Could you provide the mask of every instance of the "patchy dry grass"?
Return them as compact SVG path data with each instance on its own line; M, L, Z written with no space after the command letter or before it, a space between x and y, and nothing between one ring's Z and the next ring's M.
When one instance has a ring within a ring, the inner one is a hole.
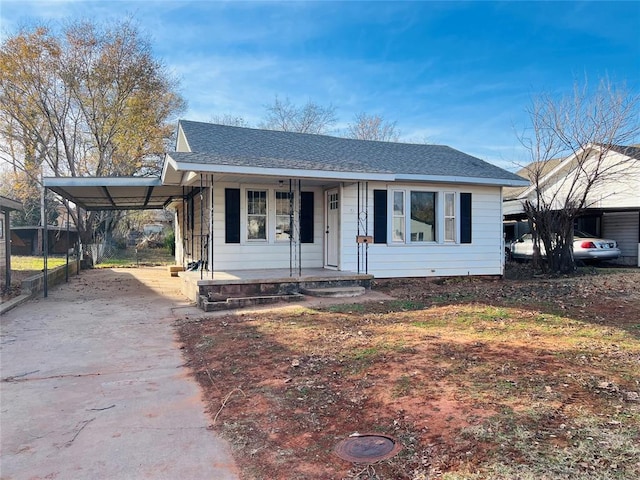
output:
M179 325L188 361L205 390L213 425L233 444L245 479L474 479L640 479L640 272L635 271L574 278L503 281L479 280L427 282L423 280L379 282L377 287L396 296L396 301L333 306L320 310L303 308L275 310L248 314L192 319ZM353 432L383 432L397 437L405 447L396 457L367 468L346 463L332 453L333 446Z
M11 255L11 270L17 272L29 272L29 274L35 274L41 272L44 268L44 258L41 256L25 256ZM48 269L51 269L66 264L66 257L50 256L47 260Z

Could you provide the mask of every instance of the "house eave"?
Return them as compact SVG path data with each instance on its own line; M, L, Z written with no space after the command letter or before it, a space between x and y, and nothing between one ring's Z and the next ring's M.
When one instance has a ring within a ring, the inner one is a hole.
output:
M529 181L524 180L497 178L472 177L454 176L424 175L399 174L394 176L396 181L419 182L444 183L466 184L477 185L497 186L512 187L529 185Z
M355 181L395 181L395 175L387 173L350 172L317 170L276 168L250 167L227 165L193 164L195 163L180 162L170 159L172 165L176 172L193 172L211 174L226 174L249 175L272 177L290 177L294 176L297 178Z
M253 176L278 177L294 177L298 178L352 181L370 181L393 182L403 181L412 182L450 183L478 185L523 187L529 185L528 180L454 176L424 175L386 173L335 171L324 170L302 169L271 168L213 164L206 164L176 161L168 155L163 172L163 182L167 182L169 175L173 176L172 184L177 184L178 176L184 178L182 174L189 172L212 174L231 174Z

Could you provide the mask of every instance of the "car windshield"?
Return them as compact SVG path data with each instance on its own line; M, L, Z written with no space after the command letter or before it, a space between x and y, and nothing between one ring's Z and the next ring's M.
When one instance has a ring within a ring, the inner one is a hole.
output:
M574 231L574 238L593 238L594 236L581 231L576 231L578 230Z

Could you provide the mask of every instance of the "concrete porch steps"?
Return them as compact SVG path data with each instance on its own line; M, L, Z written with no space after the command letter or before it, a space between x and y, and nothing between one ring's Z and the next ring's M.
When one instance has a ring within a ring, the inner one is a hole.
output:
M267 269L232 271L207 272L205 276L202 272L181 271L175 272L182 280L182 291L185 296L193 300L201 308L206 311L216 311L278 302L303 300L305 295L319 297L353 297L364 294L370 287L373 275L317 269L304 269L304 273L293 277L289 269Z
M241 297L229 298L222 300L214 300L204 295L200 296L199 303L199 307L206 312L210 312L228 310L258 305L263 305L281 302L291 302L304 300L304 296L299 294L284 294L282 295L270 295L246 297Z
M337 298L356 297L364 294L366 290L363 286L353 285L352 286L330 287L306 288L301 288L301 293L311 296L329 298Z

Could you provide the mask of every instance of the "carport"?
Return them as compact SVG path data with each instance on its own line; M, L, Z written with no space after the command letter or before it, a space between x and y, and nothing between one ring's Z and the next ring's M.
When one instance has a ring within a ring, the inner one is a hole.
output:
M56 193L78 207L88 211L162 209L175 200L181 200L185 194L185 187L174 185L163 185L160 177L45 177L44 182L44 187ZM47 247L45 244L44 269L44 296L47 297ZM45 221L44 239L46 243L47 235Z

